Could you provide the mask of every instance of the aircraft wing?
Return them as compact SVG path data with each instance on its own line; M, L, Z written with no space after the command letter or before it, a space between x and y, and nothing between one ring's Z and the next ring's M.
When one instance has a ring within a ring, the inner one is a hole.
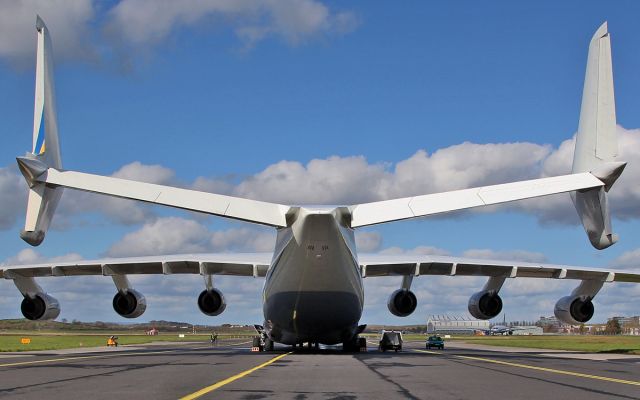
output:
M351 227L353 228L412 218L465 209L554 194L601 187L605 185L599 178L588 172L574 174L480 187L404 198L360 204L350 207L352 214Z
M258 277L264 277L273 256L273 253L247 253L245 254L200 254L194 255L188 254L145 257L115 258L67 262L57 262L32 265L0 266L0 278L10 279L55 276L99 275L108 276L138 274L190 274L213 275L228 275Z
M451 276L477 276L514 278L518 277L539 278L570 279L609 282L623 282L640 283L640 269L633 271L626 271L613 269L589 268L572 266L512 261L476 259L428 255L394 255L364 254L359 256L359 261L363 277L398 276L438 275Z

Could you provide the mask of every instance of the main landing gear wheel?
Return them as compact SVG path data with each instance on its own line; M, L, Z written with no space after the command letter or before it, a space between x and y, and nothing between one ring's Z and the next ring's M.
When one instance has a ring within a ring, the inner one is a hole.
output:
M355 352L366 351L366 338L361 338L357 336L356 337L347 342L343 342L343 351L348 352Z
M264 340L264 351L273 351L274 349L274 341L268 338Z
M264 345L262 342L262 338L259 336L254 336L252 342L252 346L251 351L254 352L260 352L264 351Z

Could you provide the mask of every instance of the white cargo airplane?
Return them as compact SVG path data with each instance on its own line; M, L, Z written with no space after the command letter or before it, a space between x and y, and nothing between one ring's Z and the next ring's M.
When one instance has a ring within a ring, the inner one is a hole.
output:
M606 282L640 282L640 273L633 272L520 262L494 261L425 255L365 255L357 252L353 231L360 227L553 194L569 192L590 241L595 248L603 249L615 243L607 200L609 191L627 164L617 160L616 124L609 34L605 22L591 39L572 173L567 175L339 207L290 206L64 170L61 163L53 86L53 71L49 33L42 20L37 18L37 55L33 151L16 159L29 187L26 223L20 237L35 247L42 242L64 188L74 189L169 206L273 227L278 231L274 253L170 255L0 267L0 277L12 280L24 297L21 308L24 317L34 320L56 318L60 311L59 303L42 289L34 278L53 276L100 275L111 276L117 289L113 302L114 311L126 318L136 318L145 312L146 299L130 285L128 274L201 274L206 286L196 302L203 313L212 316L221 314L227 305L222 293L213 286L212 275L230 275L265 278L263 293L264 329L268 350L276 342L292 345L305 343L344 344L345 348L355 348L364 326L359 324L363 308L363 277L403 276L402 285L389 297L388 308L395 316L409 316L415 309L418 301L410 288L414 278L422 275L485 276L489 278L482 289L470 297L468 308L473 317L484 319L494 318L502 310L502 301L498 293L507 278L534 278L573 279L580 282L570 294L556 302L555 313L560 320L575 324L588 321L594 313L592 300Z

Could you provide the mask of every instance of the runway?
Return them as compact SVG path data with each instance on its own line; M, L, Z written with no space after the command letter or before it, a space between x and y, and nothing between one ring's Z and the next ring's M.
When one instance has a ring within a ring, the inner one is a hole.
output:
M640 357L621 357L568 353L556 353L494 348L488 349L450 343L444 351L426 351L422 342L406 343L404 352L380 353L372 345L367 353L349 354L328 350L291 352L291 348L281 347L270 353L251 353L247 344L236 339L213 347L202 344L167 344L94 352L40 352L28 355L0 354L0 398L5 399L181 399L281 399L497 399L640 399Z

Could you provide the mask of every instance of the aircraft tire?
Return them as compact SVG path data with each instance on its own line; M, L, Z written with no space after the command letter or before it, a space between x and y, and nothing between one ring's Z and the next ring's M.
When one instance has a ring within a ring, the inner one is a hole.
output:
M267 338L265 341L264 347L265 351L273 351L274 349L274 343L271 339Z

